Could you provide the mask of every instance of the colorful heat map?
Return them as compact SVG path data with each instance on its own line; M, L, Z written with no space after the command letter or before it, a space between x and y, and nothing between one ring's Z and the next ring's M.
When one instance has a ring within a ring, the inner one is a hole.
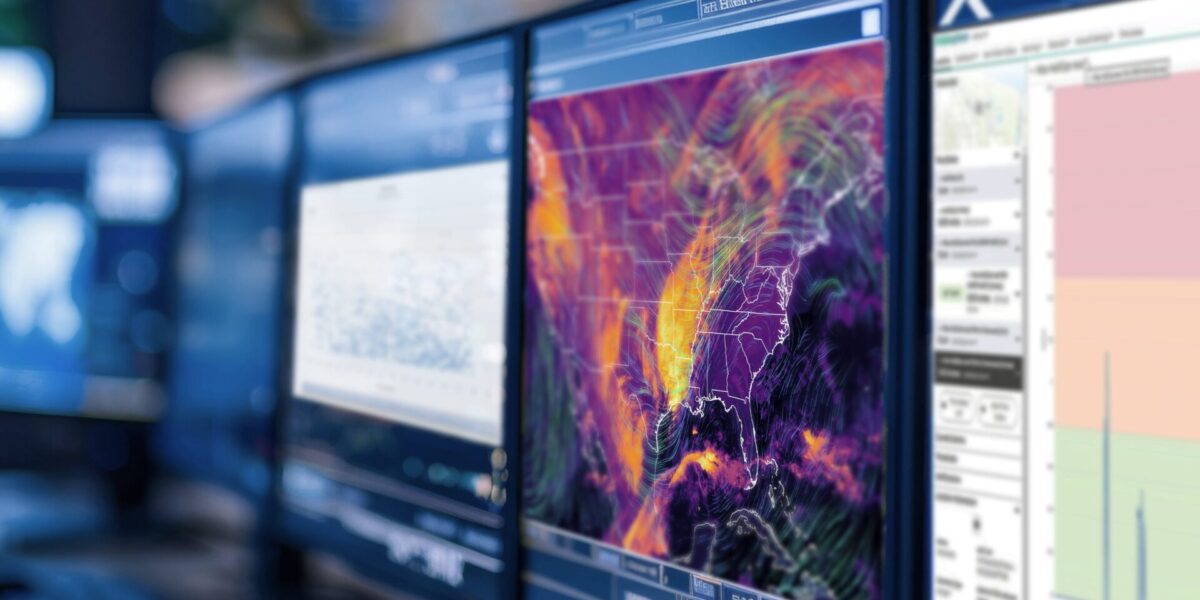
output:
M880 596L883 474L884 209L883 117L884 49L881 42L804 54L533 102L530 109L530 140L525 353L525 517L777 595L821 598L875 598Z

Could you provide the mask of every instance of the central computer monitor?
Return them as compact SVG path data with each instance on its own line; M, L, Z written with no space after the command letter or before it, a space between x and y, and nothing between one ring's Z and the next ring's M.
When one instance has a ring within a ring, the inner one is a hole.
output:
M509 476L512 416L506 413L509 323L510 163L515 44L508 37L494 37L335 73L312 82L302 92L302 187L299 200L291 395L284 431L282 490L286 532L304 545L338 557L377 586L438 597L502 598L511 596L510 568L515 562L514 482Z
M931 598L1179 598L1193 596L1200 517L1200 387L1189 378L1200 352L1200 239L1194 228L1200 209L1196 190L1197 154L1191 143L1200 132L1200 4L1193 0L1039 1L990 0L985 2L940 2L933 42L933 188L927 191L932 233L932 379L929 390L933 479L928 491L932 516Z
M524 589L528 598L880 598L883 592L886 269L886 3L877 0L748 2L643 0L579 14L535 27L531 39L525 304L523 346L523 493Z

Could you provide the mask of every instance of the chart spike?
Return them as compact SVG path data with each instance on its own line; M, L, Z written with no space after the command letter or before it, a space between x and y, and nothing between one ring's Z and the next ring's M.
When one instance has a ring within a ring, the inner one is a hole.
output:
M1145 494L1143 489L1139 497L1139 502L1136 513L1137 537L1137 600L1146 600L1148 596L1147 591L1148 586L1146 524Z
M1102 454L1102 531L1103 573L1102 596L1103 600L1111 600L1111 541L1110 520L1111 486L1110 460L1111 428L1111 355L1107 351L1104 356L1104 404Z

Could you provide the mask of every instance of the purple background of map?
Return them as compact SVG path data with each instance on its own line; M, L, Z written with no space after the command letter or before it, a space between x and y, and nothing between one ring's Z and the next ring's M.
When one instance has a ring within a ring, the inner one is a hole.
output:
M869 43L539 101L530 106L530 134L524 398L524 509L525 517L772 593L789 596L853 598L881 596L884 322L883 43Z

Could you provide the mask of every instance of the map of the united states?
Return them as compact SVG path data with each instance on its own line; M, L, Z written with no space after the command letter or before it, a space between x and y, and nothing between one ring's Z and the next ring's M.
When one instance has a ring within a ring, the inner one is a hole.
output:
M881 524L883 260L882 50L871 44L534 102L531 108L526 317L526 516L614 544L782 594L834 597L873 596L879 567L874 538Z

